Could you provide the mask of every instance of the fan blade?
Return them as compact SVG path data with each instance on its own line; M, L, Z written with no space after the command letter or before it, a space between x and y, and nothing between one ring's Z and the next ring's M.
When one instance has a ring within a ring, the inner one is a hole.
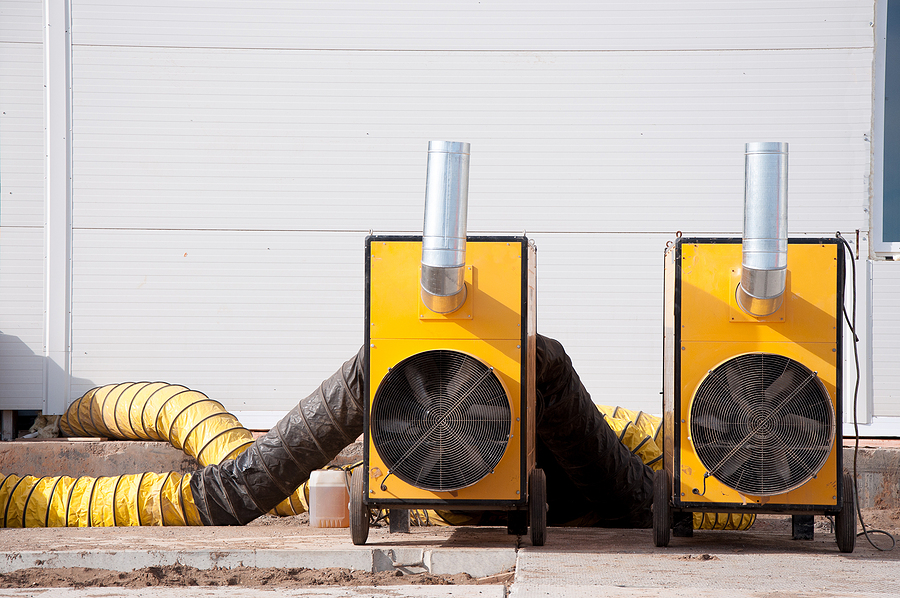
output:
M471 393L480 383L483 379L483 373L471 370L465 371L461 366L456 373L447 379L445 390L448 398L454 403L459 399Z
M765 478L770 484L774 484L773 488L785 488L797 483L804 481L803 478L795 479L792 476L792 462L788 455L777 451L771 451L767 456L765 467ZM766 488L767 492L770 489Z
M710 473L721 479L728 479L733 477L737 471L742 471L745 465L751 457L751 452L748 450L743 450L736 453L730 457L723 463Z
M813 441L808 443L798 442L794 436L786 440L781 433L775 436L774 441L781 446L780 452L789 456L793 471L800 472L794 475L800 475L804 481L819 470L822 464L822 456L830 450L830 442L826 446L821 442L817 442Z
M747 371L738 367L725 367L725 385L729 396L737 406L739 414L745 414L751 411L753 392L750 384L746 384L743 378L743 373Z
M420 463L415 479L418 482L429 479L434 469L441 462L442 453L438 444L434 443L422 444L418 452L412 456Z
M469 406L465 408L465 418L479 423L506 422L509 420L509 411L508 407L498 406L488 404L478 403Z
M379 426L386 434L413 437L419 436L416 432L410 433L410 431L418 428L417 422L411 422L405 419L388 419L384 418L379 421Z
M725 433L731 427L727 424L715 414L709 413L705 413L695 417L693 421L698 426L707 430L710 430L717 433Z
M794 391L804 382L801 377L801 374L792 368L785 367L784 371L764 389L763 395L770 406L777 407L782 400L788 397L789 394Z
M820 446L831 436L828 432L826 422L797 414L788 414L783 418L785 431L790 433L789 438L792 445L796 447L805 447Z
M428 378L426 371L432 369L424 367L425 363L417 367L406 367L403 372L416 403L426 410L431 406L432 401L427 386ZM429 357L430 366L435 362Z

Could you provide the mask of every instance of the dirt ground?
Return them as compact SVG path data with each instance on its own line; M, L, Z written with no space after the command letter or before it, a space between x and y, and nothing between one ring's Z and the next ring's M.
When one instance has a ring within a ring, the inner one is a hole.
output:
M378 586L415 584L420 585L468 585L482 583L503 583L504 580L480 581L466 574L444 575L419 574L405 575L399 571L374 573L355 571L340 568L314 569L292 568L287 569L242 567L204 570L178 564L167 566L153 566L129 572L82 568L60 569L48 569L32 568L0 575L0 588L59 587L83 588L88 587L112 587L139 588L155 586L173 587L198 586L285 587L289 588L323 586ZM507 577L512 578L511 572Z

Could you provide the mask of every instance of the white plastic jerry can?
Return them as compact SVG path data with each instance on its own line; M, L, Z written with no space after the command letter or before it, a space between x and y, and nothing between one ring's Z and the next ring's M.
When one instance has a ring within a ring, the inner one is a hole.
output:
M311 472L309 484L309 522L311 527L324 528L349 528L349 497L347 472L340 470L316 470Z

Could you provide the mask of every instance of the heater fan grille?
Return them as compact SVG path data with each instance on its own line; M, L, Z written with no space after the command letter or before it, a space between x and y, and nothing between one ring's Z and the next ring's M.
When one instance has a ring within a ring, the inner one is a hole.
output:
M404 360L390 370L382 381L374 398L370 418L370 428L373 444L393 475L416 487L433 491L452 491L472 485L491 473L504 454L510 436L511 412L506 391L492 369L470 355L448 350L434 350L419 353Z
M835 423L834 409L828 393L815 373L797 361L775 354L753 353L732 358L712 370L700 385L690 409L690 430L697 455L709 474L731 488L746 494L765 496L784 493L803 485L822 468L832 449Z

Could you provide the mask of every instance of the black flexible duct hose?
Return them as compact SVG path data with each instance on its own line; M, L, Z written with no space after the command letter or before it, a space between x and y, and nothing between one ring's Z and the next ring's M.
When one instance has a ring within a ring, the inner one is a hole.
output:
M363 393L365 373L364 352L361 348L358 354L346 362L312 394L301 401L264 436L257 439L251 447L235 459L208 466L191 477L191 490L204 525L243 525L266 513L282 501L307 479L312 471L324 466L359 436L363 427Z
M242 525L269 511L309 477L312 471L325 465L362 432L364 403L363 394L365 369L363 349L311 395L304 399L271 430L235 459L207 467L191 477L190 487L204 525ZM583 386L561 344L553 339L538 336L536 381L538 398L537 431L541 441L558 465L547 470L560 472L581 492L585 507L599 513L599 525L614 527L649 527L651 523L652 471L624 446L605 422ZM556 483L548 477L548 486Z
M614 432L605 422L579 378L564 348L558 341L538 335L536 360L537 364L536 388L538 401L537 430L540 440L575 487L580 490L586 503L591 506L598 518L596 525L607 527L650 527L653 483L653 472L619 440ZM547 474L555 468L547 467ZM552 485L548 474L548 487Z

